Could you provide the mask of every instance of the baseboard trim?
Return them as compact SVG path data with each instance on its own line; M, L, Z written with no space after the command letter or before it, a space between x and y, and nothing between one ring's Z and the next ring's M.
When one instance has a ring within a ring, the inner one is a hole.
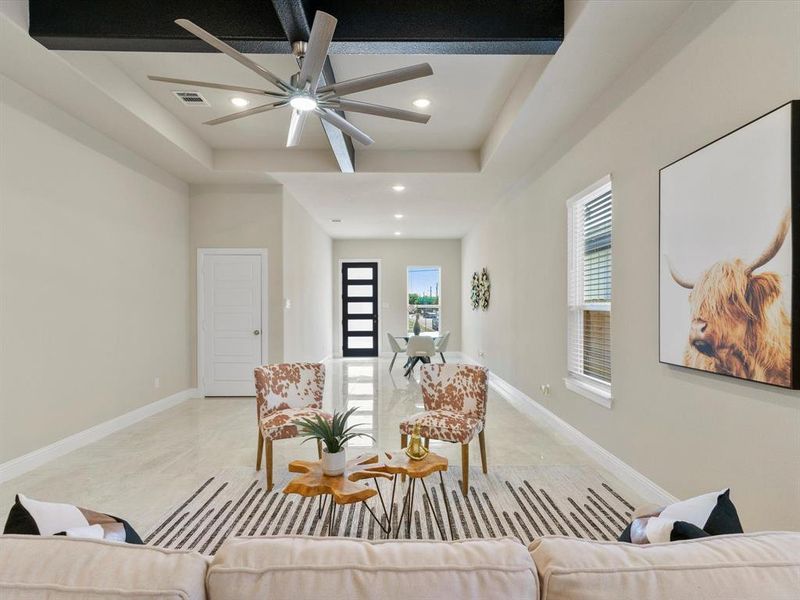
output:
M592 457L595 461L646 500L655 504L668 504L678 501L677 498L577 429L552 412L535 400L505 380L489 371L489 385L509 402L513 406L522 412L534 418L542 420ZM481 364L470 356L460 353L461 359L469 364Z
M146 418L175 406L193 397L197 397L199 393L196 388L190 388L151 403L67 437L46 446L0 464L0 483L10 480L36 468L54 459L130 426Z

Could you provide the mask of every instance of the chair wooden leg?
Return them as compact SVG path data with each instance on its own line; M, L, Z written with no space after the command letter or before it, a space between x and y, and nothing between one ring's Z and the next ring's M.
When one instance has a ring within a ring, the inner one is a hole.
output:
M397 353L394 353L393 357L390 363L389 371L391 372L395 363L396 357L397 357Z
M260 471L261 467L263 446L264 441L262 432L259 427L258 436L257 452L256 471Z
M482 466L482 470L484 474L488 473L487 457L486 452L485 436L485 432L481 431L479 434L479 441L481 458Z
M320 440L317 440L316 442L317 444L318 457L321 461L322 457L322 445Z
M266 473L266 491L268 492L272 490L273 484L273 449L272 445L273 443L271 439L268 438L264 440L265 444Z
M462 444L461 448L462 450L462 492L464 497L467 497L468 493L469 460L469 444Z

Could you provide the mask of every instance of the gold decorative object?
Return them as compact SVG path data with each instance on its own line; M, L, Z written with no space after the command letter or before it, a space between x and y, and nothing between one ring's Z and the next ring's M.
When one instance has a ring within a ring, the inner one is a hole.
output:
M423 460L428 454L429 450L423 446L421 439L419 423L415 423L408 447L405 450L406 455L413 460Z

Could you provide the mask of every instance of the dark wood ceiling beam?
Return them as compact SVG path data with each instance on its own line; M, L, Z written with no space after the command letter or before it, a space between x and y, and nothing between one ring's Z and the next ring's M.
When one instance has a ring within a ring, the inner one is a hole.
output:
M564 38L564 0L404 0L397 2L386 0L247 0L202 1L191 0L30 0L30 34L49 49L72 50L174 52L208 52L207 46L172 23L177 17L190 19L244 53L287 53L286 33L298 34L298 25L286 31L284 27L287 14L298 24L311 21L316 10L323 10L337 17L339 24L330 50L332 54L554 54Z
M272 0L276 14L281 24L289 44L298 41L307 41L310 35L311 23L302 0ZM323 128L329 143L340 169L344 173L355 173L355 153L352 139L330 123L320 119ZM320 86L333 84L336 80L330 60L326 58L320 79ZM339 115L346 118L342 111L336 110Z

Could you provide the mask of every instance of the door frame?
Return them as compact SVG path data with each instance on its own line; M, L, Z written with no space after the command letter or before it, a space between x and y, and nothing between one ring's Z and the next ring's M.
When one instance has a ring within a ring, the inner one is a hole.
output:
M206 256L219 255L256 255L261 256L261 343L262 364L268 362L268 337L269 333L268 320L268 297L269 293L268 272L268 250L264 248L198 248L196 256L196 320L197 334L196 338L197 376L197 387L200 397L205 397L204 366L205 351L204 347L206 339L203 323L203 318L205 314L204 289L205 283L203 273Z
M339 344L337 352L339 358L343 356L344 335L343 332L342 318L344 307L342 303L342 297L343 293L342 284L342 269L343 263L354 262L373 262L377 264L377 286L378 304L377 309L378 319L377 328L378 348L377 346L378 357L380 357L383 346L380 328L382 321L382 304L381 300L382 296L382 268L381 259L371 258L341 258L338 260L337 281L337 292L336 297L338 300L339 309L337 318L339 335Z

